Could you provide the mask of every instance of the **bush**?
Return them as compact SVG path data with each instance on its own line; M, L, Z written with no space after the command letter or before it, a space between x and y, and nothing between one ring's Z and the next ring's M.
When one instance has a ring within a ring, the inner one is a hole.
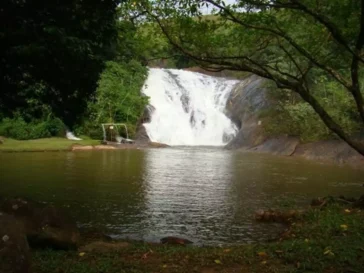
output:
M0 135L20 140L28 139L29 137L29 131L27 127L27 123L21 118L9 119L11 118L4 118L0 125Z
M65 126L61 119L57 118L52 118L54 119L48 119L46 123L46 127L49 132L51 136L56 136L61 137L65 136L66 132Z
M89 121L85 121L81 126L75 128L74 131L76 135L84 135L88 136L93 139L97 139L99 140L103 139L103 134L101 124Z
M19 140L25 140L32 139L45 138L53 136L59 136L64 135L65 127L63 123L60 119L56 118L49 118L46 120L34 120L28 123L24 121L23 117L16 117L12 119L8 118L3 119L0 123L0 135L7 137L12 138Z
M35 139L51 137L52 136L47 127L47 122L39 122L41 123L36 123L32 124L32 123L28 125L30 129L28 139Z

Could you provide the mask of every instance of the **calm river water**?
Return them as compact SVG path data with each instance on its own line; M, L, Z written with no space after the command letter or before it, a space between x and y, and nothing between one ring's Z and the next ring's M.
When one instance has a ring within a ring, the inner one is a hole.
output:
M80 226L99 228L116 237L157 241L162 237L172 235L185 237L199 244L215 245L257 241L266 239L275 234L282 227L272 224L258 224L254 222L254 211L258 209L275 208L284 206L293 207L307 206L313 197L329 195L344 195L356 197L364 193L364 171L342 167L320 164L297 159L276 157L268 155L247 154L214 148L170 148L166 149L68 152L24 153L0 153L0 195L21 196L66 207L72 216L76 218Z

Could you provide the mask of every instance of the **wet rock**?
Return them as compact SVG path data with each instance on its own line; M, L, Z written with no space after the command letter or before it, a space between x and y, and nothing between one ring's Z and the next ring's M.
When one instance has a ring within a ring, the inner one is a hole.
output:
M148 146L154 148L165 148L170 146L168 145L163 143L153 142L149 142Z
M41 247L59 249L73 249L77 248L80 236L75 222L68 217L62 210L53 206L34 202L20 198L15 198L11 199L3 199L0 203L0 211L4 212L15 217L19 222L23 224L30 247Z
M291 222L291 221L300 217L304 212L305 211L297 210L280 211L276 210L265 210L267 211L262 210L258 210L255 214L255 221L266 222L287 223Z
M354 202L354 207L362 209L364 209L364 195L362 195L359 199Z
M193 242L189 240L177 237L171 236L167 236L169 237L165 237L160 240L162 244L180 245L184 245L193 244Z
M25 234L23 225L13 217L9 215L0 212L0 273L30 273L31 271L30 255L28 243Z
M150 140L145 127L142 123L138 128L135 137L135 142L138 144L146 144L151 141Z
M355 167L363 168L364 164L364 157L357 152L347 144L345 142L338 140L327 140L323 141L302 144L298 145L293 155L305 158L310 160L314 160L330 162L338 164L349 164Z
M146 144L151 141L146 131L146 129L144 125L142 124L149 123L151 120L151 116L155 109L153 106L149 105L145 108L145 109L143 114L141 118L138 123L136 132L135 137L135 142L138 144Z
M325 200L322 198L314 198L313 200L312 198L311 205L313 207L320 207L324 205L325 204Z
M300 141L298 138L294 137L284 136L279 136L281 137L272 138L268 139L261 144L253 148L249 149L250 150L258 152L268 153L276 155L280 155L289 156L293 155L295 151L297 146L299 145Z
M273 105L273 102L268 98L266 85L266 80L254 75L249 75L242 80L234 89L231 93L228 99L225 111L227 116L236 124L239 129L239 131L235 138L229 142L226 146L227 149L249 148L254 147L262 143L266 138L265 132L262 125L261 115L260 113Z

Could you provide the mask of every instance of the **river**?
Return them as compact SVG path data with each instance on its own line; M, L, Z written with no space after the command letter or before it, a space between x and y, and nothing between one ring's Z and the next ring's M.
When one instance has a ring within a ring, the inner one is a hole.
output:
M66 152L12 153L0 153L0 196L20 196L52 203L66 208L81 227L101 229L114 237L157 241L162 237L172 235L185 237L201 245L211 245L249 243L267 239L277 234L282 227L276 224L260 224L254 222L254 213L257 209L280 208L295 208L307 206L313 197L332 195L344 195L357 197L364 193L364 171L312 162L299 159L257 154L249 154L217 148L199 147L180 147L176 148L133 150Z

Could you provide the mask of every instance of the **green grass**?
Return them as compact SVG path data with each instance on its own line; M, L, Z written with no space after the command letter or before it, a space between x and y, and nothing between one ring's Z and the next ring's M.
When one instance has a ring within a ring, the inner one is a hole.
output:
M43 138L45 139L25 140L20 141L12 139L6 139L3 144L0 144L0 151L12 152L31 151L63 151L70 150L72 145L76 144L85 145L95 145L100 144L99 140L86 139L79 141L70 140L63 138Z
M260 273L277 272L281 273L288 272L336 273L343 272L363 272L364 264L364 213L359 210L346 211L344 207L333 204L322 210L311 209L299 222L293 224L281 239L277 242L229 247L184 247L166 246L143 243L132 243L127 247L120 250L100 253L94 252L87 252L81 257L78 252L60 252L48 250L38 250L33 253L34 265L34 273L50 273L54 272L71 273L119 273L126 272L130 273L155 272L201 272L205 273L220 272L255 272Z

